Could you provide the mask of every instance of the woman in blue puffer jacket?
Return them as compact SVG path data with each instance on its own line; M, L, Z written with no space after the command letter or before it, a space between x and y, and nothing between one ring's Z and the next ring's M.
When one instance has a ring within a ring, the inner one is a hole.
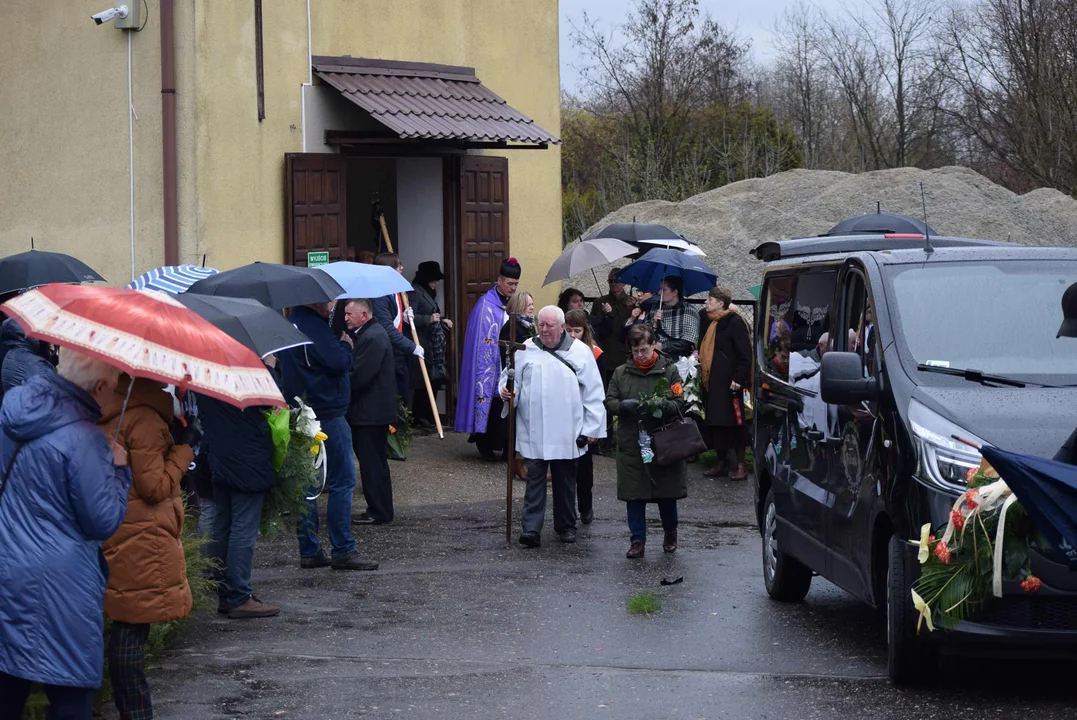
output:
M118 370L86 356L62 347L58 374L39 375L7 393L0 411L0 707L7 716L19 717L33 681L43 683L51 706L50 717L91 719L93 692L102 682L103 640L103 602L108 570L100 546L123 522L132 478L124 449L114 444L95 426L101 412L99 402L112 394L118 382Z

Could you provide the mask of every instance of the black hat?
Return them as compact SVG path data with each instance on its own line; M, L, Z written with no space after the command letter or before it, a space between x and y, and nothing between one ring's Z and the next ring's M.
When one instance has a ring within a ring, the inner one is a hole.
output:
M433 281L438 281L444 279L443 273L437 261L424 261L419 264L413 280L413 284L426 284Z
M1077 337L1077 282L1069 286L1064 293L1061 302L1064 319L1056 337Z
M502 262L499 272L500 276L512 279L519 279L521 276L521 268L519 263L515 257L510 257Z

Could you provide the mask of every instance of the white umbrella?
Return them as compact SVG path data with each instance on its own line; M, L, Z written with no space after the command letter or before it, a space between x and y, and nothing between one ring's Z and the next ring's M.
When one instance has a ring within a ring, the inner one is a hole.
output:
M680 250L688 255L702 257L706 256L704 251L697 245L684 239L675 238L669 239L645 239L637 241L640 243Z

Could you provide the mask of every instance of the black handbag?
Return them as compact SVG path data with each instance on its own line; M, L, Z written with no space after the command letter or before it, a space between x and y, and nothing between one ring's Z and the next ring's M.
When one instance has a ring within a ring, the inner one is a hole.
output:
M679 417L673 421L652 433L652 439L651 444L654 455L653 463L663 466L675 464L688 458L705 452L707 448L695 421L689 418Z

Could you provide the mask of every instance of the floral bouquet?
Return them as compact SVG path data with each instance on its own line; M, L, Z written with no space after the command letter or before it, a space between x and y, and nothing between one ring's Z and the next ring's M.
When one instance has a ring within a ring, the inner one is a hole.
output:
M1005 482L987 462L983 461L979 467L970 469L966 480L970 489L959 497L952 508L948 522L940 538L932 534L930 524L923 525L918 541L921 575L912 589L913 605L920 614L917 629L926 621L929 632L934 630L934 616L942 627L952 627L983 607L993 597L1002 597L1002 579L1021 580L1020 586L1026 592L1035 592L1042 583L1030 570L1030 547L1047 549L1048 542L1033 526L1026 512Z
M683 380L683 399L685 403L685 412L696 416L701 420L705 419L705 408L703 402L703 392L698 358L694 354L682 357L674 364Z
M324 445L327 435L322 432L320 424L313 410L297 397L295 407L265 411L274 444L274 466L278 480L267 493L263 502L260 530L263 537L276 529L282 516L300 517L304 510L312 488L323 486L327 471Z
M656 383L655 390L651 393L641 393L640 398L640 410L639 441L641 456L645 464L652 462L654 458L651 442L652 438L651 433L644 427L645 423L655 429L660 423L670 403L684 396L684 389L682 383L678 382L671 385L663 378Z
M398 420L396 424L389 426L388 446L391 454L395 453L399 457L404 457L413 440L412 421L412 413L404 404L403 400L397 396L397 408Z

